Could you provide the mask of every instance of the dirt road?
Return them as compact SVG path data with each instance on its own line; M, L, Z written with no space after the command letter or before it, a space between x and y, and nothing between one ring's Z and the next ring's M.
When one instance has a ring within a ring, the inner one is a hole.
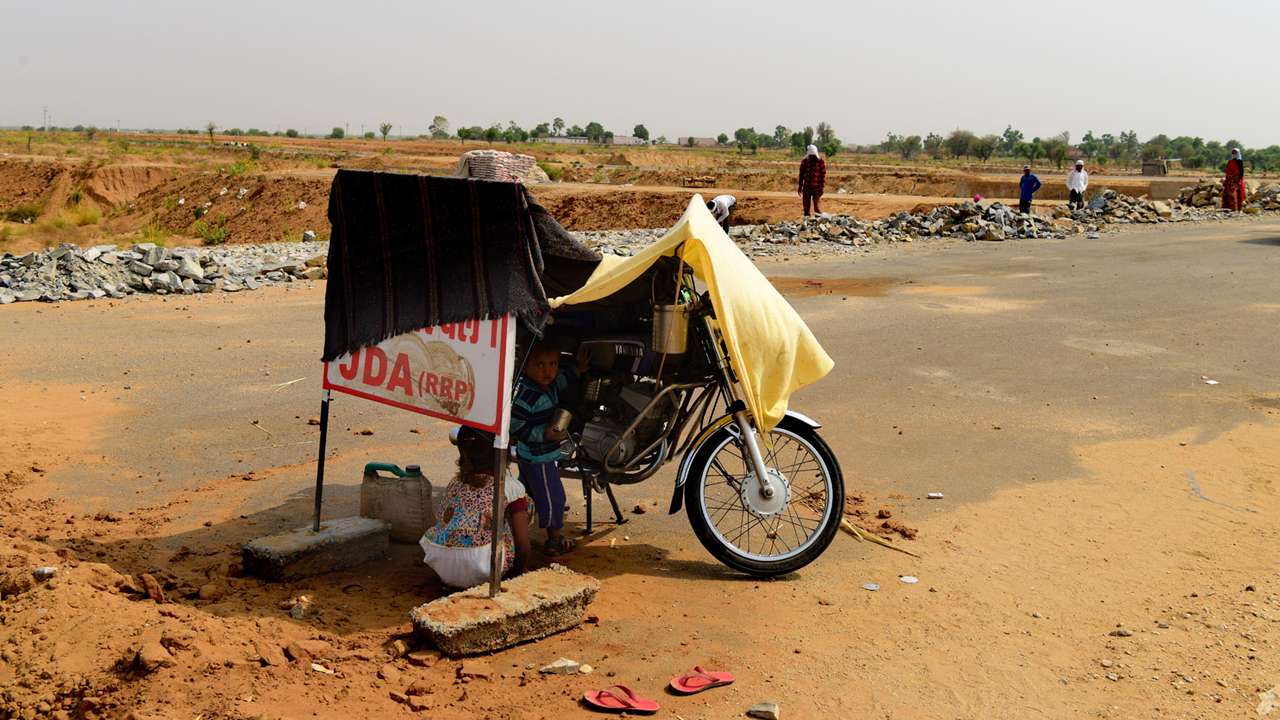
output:
M919 531L916 560L840 536L820 561L791 577L764 583L726 573L698 546L683 517L666 517L671 471L620 492L624 508L646 507L624 527L601 529L564 562L603 581L594 624L486 659L493 678L460 683L457 662L387 662L380 645L406 628L408 608L439 591L409 546L375 566L305 582L267 586L226 573L244 539L306 522L314 464L323 288L202 297L14 306L1 311L0 447L5 523L0 559L65 568L55 587L33 589L0 607L0 697L70 703L88 693L91 715L154 717L407 717L413 714L389 696L421 680L435 718L553 718L587 716L574 702L584 690L622 682L660 700L664 717L727 718L764 699L777 700L790 718L1076 718L1254 717L1261 692L1280 684L1280 495L1280 338L1274 331L1279 315L1280 221L1266 219L1140 230L1089 240L911 244L840 262L780 262L767 267L838 363L833 375L797 396L793 406L823 421L852 493ZM421 463L431 478L446 479L450 455L441 426L357 401L336 401L327 514L341 517L357 510L360 465L373 459ZM735 671L737 684L689 699L661 693L670 676L696 663ZM263 666L259 645L318 638L328 645L319 673L302 664ZM175 664L142 677L113 666L122 653L164 632ZM160 606L112 592L104 577L157 573L178 601ZM596 667L592 676L540 678L534 669L563 655ZM314 596L314 611L295 621L278 604L302 593ZM206 599L183 595L213 584ZM577 498L569 522L583 520Z

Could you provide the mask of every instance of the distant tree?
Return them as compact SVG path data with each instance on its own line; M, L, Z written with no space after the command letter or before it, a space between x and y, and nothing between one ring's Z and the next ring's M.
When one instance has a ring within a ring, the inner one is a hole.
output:
M377 134L373 131L366 131L363 136L366 139L376 139Z
M553 135L560 135L565 127L565 123L563 119L559 117L555 117L552 124Z
M85 128L83 125L76 124L72 129L75 132L84 132Z
M545 122L541 122L530 132L530 136L534 138L541 138L549 136L551 132L550 124Z
M1018 130L1014 130L1011 125L1007 125L1006 129L1001 136L1001 148L1004 153L1011 156L1014 155L1019 144L1023 141L1024 137L1022 132Z
M756 133L753 128L738 128L734 134L734 139L740 153L741 152L752 145L755 141Z
M436 115L427 129L432 138L443 139L449 137L450 124L447 118L441 115Z
M295 138L299 137L299 131L292 128L290 128L285 131L285 137Z
M1056 168L1061 169L1063 166L1070 152L1070 145L1060 136L1056 136L1044 142L1044 153L1047 159L1053 162Z
M587 125L583 131L590 142L597 143L602 142L604 137L605 129L599 122L591 121Z
M209 137L209 141L212 145L214 138L214 134L217 128L216 124L210 121L206 126L206 131Z
M777 125L772 136L773 142L775 147L782 147L786 145L791 134L791 131L783 125Z
M1025 159L1028 164L1034 163L1037 158L1044 156L1044 148L1039 138L1035 138L1032 142L1021 142L1015 147L1015 151L1018 156Z
M611 131L605 131L601 137L601 142L608 144L612 144L615 137L614 133Z
M585 130L580 125L574 125L566 130L566 136L571 137L586 137L587 135Z
M229 136L244 136L244 131L239 128L232 128L230 129L225 129L223 132L224 135Z
M833 127L825 121L818 123L813 137L819 147L825 154L834 154L827 151L827 148L834 144L839 144Z
M90 126L84 129L85 134L88 141L93 141L98 130L95 126Z
M902 137L891 132L887 134L886 138L878 147L878 151L885 153L899 153L901 144Z
M727 134L722 132L718 135L716 140L718 145L724 145L728 144L729 138Z
M385 141L393 127L392 123L384 122L379 125L379 132L382 136L382 139Z
M1098 156L1101 144L1100 140L1096 138L1092 130L1088 130L1082 137L1080 142L1077 147L1085 156L1092 157Z
M972 154L974 143L977 137L970 131L956 129L946 138L945 145L947 150L951 153L952 157L957 159L964 156Z
M1142 153L1143 159L1162 159L1168 157L1168 148L1170 141L1166 134L1158 134L1143 144Z
M456 131L456 135L460 141L460 142L464 142L472 137L471 133L471 129L467 127L461 127Z
M976 139L972 146L973 153L985 164L1001 145L1003 139L999 136L989 134Z
M920 136L916 135L912 135L901 139L898 147L898 151L903 160L909 160L921 150L922 146L922 140Z
M637 124L633 129L632 135L643 140L648 141L650 137L649 131L647 129L643 124Z
M340 127L333 127L328 137L330 139L343 139L345 136L345 132L344 128Z
M668 143L667 137L663 135L658 137L654 142L659 145L664 145Z
M810 126L806 126L801 133L803 140L803 147L814 143L814 129ZM804 147L801 148L803 151Z
M696 137L690 136L686 138L686 142L687 146L691 148L695 147L696 143Z
M944 144L944 138L936 133L929 133L923 141L924 149L929 155L935 159L939 159L942 155Z
M503 135L503 131L500 125L494 124L483 131L483 137L488 142L493 143Z

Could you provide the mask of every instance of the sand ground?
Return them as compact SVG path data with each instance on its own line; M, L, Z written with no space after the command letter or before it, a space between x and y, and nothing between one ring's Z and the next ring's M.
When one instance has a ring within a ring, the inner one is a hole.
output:
M323 285L249 294L10 306L0 312L0 383L3 528L0 557L8 566L60 565L57 581L0 602L0 697L74 704L92 715L154 717L408 717L414 713L389 697L419 680L435 718L555 718L588 716L574 701L585 690L621 681L660 701L664 718L726 718L763 699L777 700L790 718L1255 718L1260 693L1280 683L1280 495L1280 339L1277 335L1280 221L1267 218L1208 225L1141 229L1090 240L911 244L843 260L774 262L766 267L838 362L833 375L796 396L793 406L821 420L853 494L918 530L915 559L840 535L818 563L769 583L735 576L716 564L696 542L683 516L666 517L672 471L619 492L631 522L599 528L565 564L603 580L593 624L485 659L492 678L461 682L457 662L387 660L381 645L407 628L407 610L440 591L410 546L366 568L296 583L265 586L234 574L237 546L248 538L307 521L313 478ZM450 455L441 425L344 397L335 403L326 515L352 515L358 507L359 467L371 459L421 463L432 479L446 479ZM691 699L664 695L666 679L696 663L735 671L738 683ZM299 664L262 666L262 646L322 639L316 658L332 675ZM115 664L139 644L163 636L176 664L144 676ZM156 574L176 602L159 605L112 590L120 574ZM564 655L596 667L591 676L542 678L532 669ZM313 611L295 621L278 604L303 593L314 597ZM580 498L568 518L581 524Z

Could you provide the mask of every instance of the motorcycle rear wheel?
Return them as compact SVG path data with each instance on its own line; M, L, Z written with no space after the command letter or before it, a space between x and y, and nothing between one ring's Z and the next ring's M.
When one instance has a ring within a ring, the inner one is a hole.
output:
M766 464L786 483L786 501L766 506L756 501L750 492L756 483L735 425L731 424L715 432L695 449L685 484L685 503L691 527L701 543L717 560L734 569L754 576L771 577L796 571L818 558L834 538L842 518L845 495L841 470L833 452L812 426L788 415L771 432L772 449L762 447Z

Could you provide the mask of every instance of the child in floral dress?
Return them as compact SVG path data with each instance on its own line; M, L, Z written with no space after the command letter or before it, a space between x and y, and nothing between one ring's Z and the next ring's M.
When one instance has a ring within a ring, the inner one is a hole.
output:
M464 426L457 431L458 474L446 488L443 502L437 512L437 523L425 533L420 542L425 554L423 559L449 587L466 588L488 582L490 575L494 465L493 436ZM499 558L504 574L521 574L527 567L530 555L528 498L521 483L509 475L504 481L506 521L503 525Z

